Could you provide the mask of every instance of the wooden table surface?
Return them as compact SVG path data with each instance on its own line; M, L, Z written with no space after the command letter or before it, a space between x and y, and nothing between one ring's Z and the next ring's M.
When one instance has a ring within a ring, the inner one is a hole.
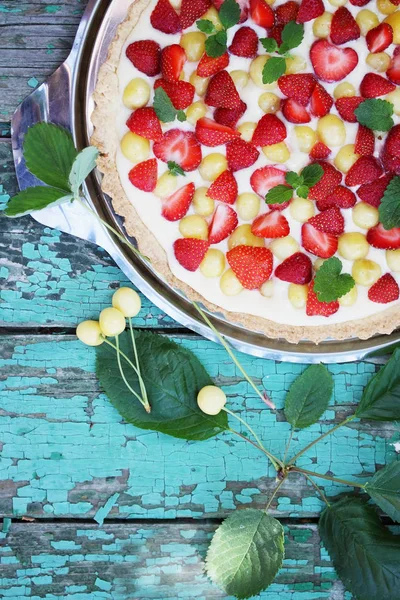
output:
M30 218L11 220L0 218L0 518L4 518L0 542L0 597L12 600L65 598L69 600L196 599L227 598L202 574L207 543L220 520L236 507L263 507L275 480L263 457L242 441L233 440L227 435L202 443L189 443L126 425L99 389L94 372L95 351L80 344L73 335L77 322L94 317L109 303L114 289L128 282L103 250L53 230L45 229ZM0 0L0 206L17 190L10 145L10 118L18 103L66 58L85 5L85 0L31 0ZM221 347L189 333L143 298L143 309L135 325L166 333L195 352L215 380L224 387L233 410L242 411L274 452L279 453L290 430L281 412L286 391L304 366L240 356L250 375L270 393L278 408L274 413L265 407L241 378ZM275 583L259 597L265 600L351 600L340 582L318 537L317 520L323 504L301 477L283 485L272 511L285 523L287 538L286 562ZM350 424L314 447L305 457L302 465L311 465L313 470L361 481L394 457L395 426L363 423ZM295 435L293 449L316 437L349 412L378 365L370 361L329 367L335 378L335 398L322 423ZM354 490L327 482L323 487L329 498Z

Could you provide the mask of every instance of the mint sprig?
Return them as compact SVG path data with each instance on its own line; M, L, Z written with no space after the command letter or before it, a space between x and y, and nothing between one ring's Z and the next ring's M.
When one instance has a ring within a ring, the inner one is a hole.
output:
M294 49L302 43L304 36L304 26L293 21L289 21L285 26L282 32L282 43L280 47L274 38L263 38L260 40L263 46L268 53L276 53L281 56L270 57L265 64L263 71L263 84L273 83L286 72L286 58L290 57L290 50Z
M266 204L280 204L291 200L295 190L298 197L307 198L309 193L309 189L318 183L323 176L324 172L323 168L318 164L312 164L305 167L300 174L291 171L285 174L285 180L287 185L281 184L270 189L266 196Z
M168 95L162 87L160 87L155 90L154 98L153 107L158 117L161 122L166 123L173 122L177 118L181 122L186 121L186 113L182 110L177 110L174 106L171 100Z
M219 18L222 26L222 30L218 31L212 22L205 19L201 19L196 22L198 29L204 33L211 34L206 41L205 45L206 53L209 57L216 58L221 57L227 50L227 40L228 42L227 30L239 23L240 19L241 9L235 0L225 0L221 6L219 12Z
M356 108L354 112L359 123L368 128L375 131L389 131L394 125L393 115L394 109L393 104L385 100L373 98L375 99L366 99Z
M379 213L380 221L385 229L388 230L400 227L400 177L396 175L389 183L384 193L379 209Z
M324 262L316 274L314 282L314 290L317 295L319 301L329 303L337 300L351 291L355 285L355 281L351 275L346 273L342 273L343 264L336 256L324 261Z

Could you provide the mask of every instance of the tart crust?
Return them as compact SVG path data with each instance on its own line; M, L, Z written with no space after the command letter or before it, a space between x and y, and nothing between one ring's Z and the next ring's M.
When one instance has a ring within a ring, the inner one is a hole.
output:
M116 164L116 154L120 142L115 125L115 117L120 103L117 72L122 51L127 39L151 0L134 0L128 11L127 17L118 28L116 36L110 46L107 60L100 69L96 88L94 93L95 109L92 115L94 130L91 141L99 150L98 168L103 175L102 190L110 196L116 213L124 218L126 232L137 240L140 251L151 260L152 268L166 280L169 285L182 291L190 300L201 302L210 312L223 314L227 320L255 332L261 333L271 338L283 338L293 343L307 340L317 343L329 339L341 340L353 338L367 339L377 334L391 334L400 324L400 303L375 315L362 319L336 324L330 324L328 318L325 326L291 326L278 323L271 320L241 313L230 312L207 301L184 282L174 276L169 266L166 253L153 234L143 223L134 207L128 199L122 186Z

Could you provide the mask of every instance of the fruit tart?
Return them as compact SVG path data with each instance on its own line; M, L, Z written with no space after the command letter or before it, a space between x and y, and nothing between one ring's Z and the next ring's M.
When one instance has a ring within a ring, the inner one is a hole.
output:
M112 199L116 212L124 217L127 234L136 238L141 252L150 258L153 268L174 287L246 329L290 341L359 338L365 339L379 333L390 333L400 325L400 15L399 0L136 0L131 4L100 71L95 97L93 142L100 150L99 168L103 175L103 189Z

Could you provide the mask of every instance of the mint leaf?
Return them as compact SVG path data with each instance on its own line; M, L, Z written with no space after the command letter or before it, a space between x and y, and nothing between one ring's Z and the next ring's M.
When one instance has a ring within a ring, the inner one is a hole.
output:
M290 388L286 396L285 405L285 415L288 422L295 428L305 428L317 422L328 407L333 391L333 380L332 376L323 364L309 366L295 381Z
M297 173L291 171L287 173L286 174L285 179L288 184L294 188L296 188L302 185L304 181L302 176L297 174Z
M263 83L265 84L272 83L279 79L286 71L286 62L285 58L281 57L270 57L266 63L263 70Z
M322 302L332 302L345 295L355 286L355 282L352 276L348 274L341 274L343 264L336 256L324 261L324 262L316 274L314 282L314 290L318 297L318 300Z
M28 188L20 192L10 200L4 212L6 216L14 218L15 217L20 217L51 206L68 202L73 200L73 196L60 189L46 186L37 186Z
M393 104L387 101L380 99L366 99L356 108L354 112L359 123L375 131L388 131L394 126L394 121L392 117L394 110Z
M273 38L262 38L260 40L265 50L270 53L275 52L278 50L278 45L275 39Z
M395 421L400 420L400 371L399 367L400 361L400 349L396 349L388 363L371 379L364 391L355 414L356 417L379 421Z
M365 486L365 490L380 508L386 512L395 522L400 522L400 460L393 462L377 472L374 476Z
M305 185L300 185L296 190L297 195L302 198L307 199L308 197L309 191L309 187Z
M400 227L400 178L397 174L389 183L384 193L379 209L380 220L384 228L388 230L395 228Z
M324 175L324 171L320 164L312 164L305 167L301 172L301 176L303 177L304 183L308 188L312 187L318 183Z
M198 29L202 32L207 34L211 34L215 32L215 28L214 24L210 21L209 20L201 19L196 22Z
M169 97L163 88L159 86L155 91L153 107L158 117L162 122L166 123L174 121L177 116L184 111L177 111Z
M284 50L281 46L280 53L288 52L288 51L297 47L302 43L304 36L304 25L296 23L295 21L291 21L286 24L282 32L282 40L284 44Z
M216 40L219 44L225 47L227 46L227 35L226 31L220 31L215 34Z
M185 172L176 162L172 161L168 161L167 165L170 173L175 176L182 175L182 176L186 176L186 174Z
M266 196L266 204L279 204L290 201L293 196L293 189L285 185L281 184L270 189Z
M207 56L214 58L217 58L221 56L225 53L227 49L226 45L221 45L218 40L217 34L208 37L205 43L205 48Z
M239 6L235 0L225 0L222 5L219 11L219 18L224 28L228 29L239 23L240 19L241 10Z
M177 118L179 122L185 122L187 119L186 113L182 110L178 110L177 113Z
M23 152L27 167L31 173L41 181L50 186L70 192L69 177L73 163L78 153L76 149L71 135L66 129L50 123L44 122L40 122L29 128L25 136L23 146Z
M262 510L250 509L236 511L225 520L216 531L209 547L206 560L206 566L207 574L214 583L224 590L227 595L242 599L258 595L272 583L282 565L284 554L284 531L280 522Z
M99 153L98 149L96 147L90 146L81 151L77 156L72 167L69 179L69 183L72 191L75 197L79 196L79 191L81 186L90 173L91 173L96 166L96 161L98 157Z

